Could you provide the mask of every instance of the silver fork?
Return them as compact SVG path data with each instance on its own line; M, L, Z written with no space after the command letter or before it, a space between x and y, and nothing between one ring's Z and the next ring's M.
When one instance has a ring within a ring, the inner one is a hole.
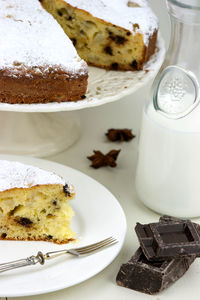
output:
M26 266L34 265L38 263L42 265L44 264L46 260L49 260L62 255L66 254L70 254L79 257L77 256L87 255L93 252L101 249L115 244L118 242L115 238L111 237L110 237L103 240L93 244L78 248L67 249L49 252L48 252L44 254L40 251L38 252L36 256L31 256L25 259L22 259L6 263L0 264L0 273L14 269Z

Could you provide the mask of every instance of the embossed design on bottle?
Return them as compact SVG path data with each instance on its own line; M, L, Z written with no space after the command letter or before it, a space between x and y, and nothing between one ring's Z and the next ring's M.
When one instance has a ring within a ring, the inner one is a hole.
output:
M170 66L165 68L161 75L161 76L154 94L154 103L155 109L164 113L168 117L175 118L179 118L184 116L193 110L193 108L197 105L198 95L198 84L195 75L191 72L186 71L185 69L177 66Z

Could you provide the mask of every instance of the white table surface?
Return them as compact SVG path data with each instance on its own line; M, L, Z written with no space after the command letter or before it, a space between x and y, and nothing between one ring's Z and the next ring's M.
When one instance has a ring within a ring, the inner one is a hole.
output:
M77 143L66 151L47 158L46 159L66 165L79 170L92 177L109 189L117 198L125 212L127 219L127 233L124 245L121 252L111 265L94 277L76 286L48 294L28 297L27 300L62 300L66 299L75 300L79 299L84 300L92 299L99 300L126 300L139 299L143 300L150 299L161 300L168 299L172 300L183 299L199 299L200 290L198 277L193 275L200 273L200 265L196 262L185 275L170 288L155 296L150 296L117 286L115 282L116 276L121 264L127 262L139 245L134 229L136 222L146 223L157 220L160 216L146 208L140 203L135 194L134 181L137 159L137 145L143 104L147 96L150 83L133 95L124 98L119 101L94 108L86 109L78 112L81 118L82 130L81 136ZM86 157L92 154L94 149L99 150L105 153L112 149L121 149L118 159L116 168L101 168L96 170L90 167L90 162ZM160 28L168 46L170 31L169 19L167 14L164 0L151 0L150 2L160 21ZM137 137L128 143L113 143L106 140L105 134L108 129L111 128L130 128Z

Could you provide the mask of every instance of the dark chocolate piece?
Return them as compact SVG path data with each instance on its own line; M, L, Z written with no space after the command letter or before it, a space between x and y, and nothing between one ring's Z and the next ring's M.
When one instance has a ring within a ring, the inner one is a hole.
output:
M174 259L166 261L148 261L140 248L139 248L134 255L127 263L122 265L117 275L116 281L118 285L139 291L145 293L150 294L154 294L159 292L163 290L169 286L181 277L187 271L189 267L195 259L195 256L186 257L181 259Z
M173 217L168 215L164 215L160 217L159 222L164 223L177 222L181 222L181 223L186 221L185 219L181 219L176 217ZM196 223L192 222L199 234L200 236L200 225Z
M192 222L188 220L181 221L183 222L178 221L170 222L161 222L142 225L138 222L135 229L140 242L140 244L145 255L148 260L159 260L175 258L180 258L185 256L196 255L200 255L200 237L198 232L196 228Z
M186 221L185 219L181 219L176 217L173 217L168 215L164 215L160 217L159 222L164 223L168 223L181 222L181 223ZM196 223L192 222L196 229L199 235L200 235L200 225Z

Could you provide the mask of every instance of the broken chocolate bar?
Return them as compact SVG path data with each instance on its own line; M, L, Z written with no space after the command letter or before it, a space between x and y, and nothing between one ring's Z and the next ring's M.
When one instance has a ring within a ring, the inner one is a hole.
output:
M184 274L195 259L195 256L192 256L180 259L174 259L167 261L148 261L143 253L141 248L139 248L134 255L127 263L122 265L117 275L116 280L117 284L121 286L136 290L145 293L150 294L154 294L159 292L163 290L169 286L174 282L180 278Z
M163 223L167 223L182 222L180 223L187 221L176 217L173 217L168 215L164 215L160 217L159 222ZM193 222L193 224L198 232L200 236L200 225L196 223Z
M127 263L122 265L118 273L116 280L118 285L132 289L149 294L154 294L159 292L170 286L174 282L184 275L184 274L195 259L195 256L191 256L178 259L165 260L155 261L148 261L142 251L141 246L135 254ZM186 221L184 220L165 215L160 218L160 224L184 223ZM196 228L200 233L200 225L194 223Z
M145 255L148 260L163 260L174 258L180 258L185 256L196 255L200 255L200 236L196 228L192 222L188 220L185 220L181 222L178 221L162 223L161 222L148 224L143 224L137 223L135 230L139 239L141 247Z

